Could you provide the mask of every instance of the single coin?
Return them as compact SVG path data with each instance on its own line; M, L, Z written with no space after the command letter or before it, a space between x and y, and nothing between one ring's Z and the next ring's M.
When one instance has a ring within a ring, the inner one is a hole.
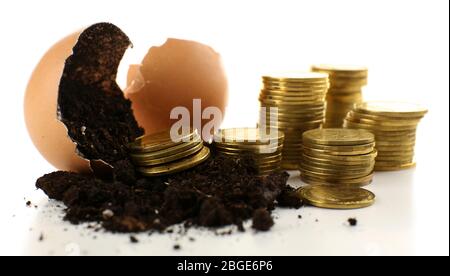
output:
M339 180L340 179L332 180L326 180L301 174L300 179L304 182L309 184L322 185L332 185L347 186L360 187L368 185L372 183L373 179L373 173L365 177L353 179Z
M372 205L375 200L375 195L371 192L365 189L349 187L336 187L328 185L310 185L299 189L298 192L299 197L309 204L318 207L336 209L354 209L367 207Z
M329 79L328 78L328 74L323 73L309 72L276 72L266 75L262 76L263 80L269 80L295 82L308 82L306 81L318 82Z
M316 149L325 151L338 152L350 152L354 154L352 155L361 154L365 154L369 153L373 151L375 146L375 142L370 143L366 144L356 145L348 145L332 146L317 144L311 142L307 140L306 140L302 142L304 146L312 149Z
M359 176L364 176L371 173L375 164L374 162L371 166L353 168L349 166L345 169L342 169L338 167L327 167L327 168L315 166L310 165L305 162L300 163L302 171L303 170L307 170L305 171L309 172L326 175L332 175L337 177L335 178L339 178L342 176L346 176L346 178L353 178ZM352 177L347 177L347 176L351 176Z
M344 119L344 127L348 128L359 129L364 129L373 132L375 135L377 131L391 132L400 131L415 131L417 127L407 126L402 126L394 127L390 126L390 127L386 126L372 125L364 123L361 122L356 119L349 119L348 117Z
M390 166L378 166L376 165L374 169L376 171L394 171L408 169L413 168L417 165L416 164L415 162L412 163L400 165Z
M352 165L344 164L331 163L312 161L302 157L302 164L304 164L310 167L325 169L340 170L352 170L350 171L359 170L363 170L367 168L372 167L375 165L375 160L374 160L370 162L357 164L350 164Z
M302 155L302 161L305 162L309 162L321 164L330 164L342 166L367 166L373 164L374 160L376 159L368 160L358 160L354 161L350 160L335 160L323 158L319 158L313 157L308 155L303 152Z
M315 151L312 151L308 148L302 148L301 150L303 154L312 157L322 159L332 160L343 161L350 161L354 162L361 161L369 161L375 159L375 158L378 154L377 150L375 150L368 154L358 155L335 155L327 154Z
M361 113L365 113L373 115L377 115L399 117L413 117L424 116L428 111L428 110L418 105L409 103L393 102L374 101L372 102L366 102L355 106L355 110Z
M332 128L327 129L317 129L308 131L303 134L303 141L307 141L311 143L325 145L350 145L367 144L375 142L375 136L371 133L367 131L363 130L346 129Z

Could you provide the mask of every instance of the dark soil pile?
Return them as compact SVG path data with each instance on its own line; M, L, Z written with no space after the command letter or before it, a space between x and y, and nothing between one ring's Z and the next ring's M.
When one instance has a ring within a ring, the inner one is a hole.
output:
M184 222L186 226L195 226L217 227L234 224L243 232L242 222L253 217L253 228L264 231L269 230L274 223L269 212L274 209L277 198L281 198L284 206L300 207L302 202L292 193L292 188L286 185L288 177L287 173L278 173L265 177L258 177L250 161L218 156L214 156L203 164L189 171L165 178L141 178L133 185L128 185L118 181L108 182L91 176L65 172L56 172L44 176L37 181L36 186L44 191L50 198L63 201L67 206L65 219L76 224L83 222L101 222L105 229L115 232L138 232L150 230L163 230L169 226Z

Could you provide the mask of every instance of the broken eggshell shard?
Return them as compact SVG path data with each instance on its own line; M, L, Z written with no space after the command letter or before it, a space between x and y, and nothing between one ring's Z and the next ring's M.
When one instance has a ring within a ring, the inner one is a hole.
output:
M50 163L60 170L87 173L91 171L90 167L103 168L98 171L109 171L113 169L110 165L125 155L124 148L127 142L142 134L143 130L138 127L130 109L131 103L123 97L123 93L118 87L115 80L118 64L124 53L131 43L126 35L113 25L106 23L99 23L88 28L83 32L78 32L71 35L57 43L45 54L34 71L26 91L24 108L26 125L31 138L39 151ZM120 167L130 166L125 162L120 162ZM121 137L115 141L113 137Z
M228 99L228 84L226 75L220 55L209 46L193 41L170 38L163 45L151 47L141 64L131 65L128 72L128 87L125 91L126 97L132 101L134 114L138 122L145 130L146 134L153 134L169 128L177 121L170 119L171 111L177 107L184 107L188 109L192 121L195 114L193 104L193 99L201 99L202 112L209 107L217 107L221 112L221 118L216 118L221 124ZM209 120L204 119L202 123L203 127Z
M76 146L68 136L66 127L58 118L56 113L57 109L58 86L64 69L65 60L71 55L73 46L77 43L81 30L70 35L53 45L43 56L34 70L27 86L24 101L24 117L28 132L35 146L44 158L55 167L60 170L86 173L90 171L89 162L76 153Z

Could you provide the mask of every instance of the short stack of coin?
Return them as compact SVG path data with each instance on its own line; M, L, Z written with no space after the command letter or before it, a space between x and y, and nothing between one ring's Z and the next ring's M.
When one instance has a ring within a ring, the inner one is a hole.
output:
M329 128L331 129L319 129L307 131L303 135L303 147L302 162L300 168L302 180L307 183L314 184L349 186L363 186L371 183L377 153L375 149L375 138L373 134L367 131L363 130Z
M373 133L376 138L376 146L378 153L376 160L375 171L390 171L410 168L415 166L414 157L414 150L416 138L416 131L418 124L427 112L427 110L417 105L405 103L387 102L367 102L355 106L353 111L349 112L343 125L347 128L360 129L365 129Z
M280 170L282 158L282 153L284 138L284 134L276 129L272 129L269 133L256 128L233 128L231 129L224 129L215 134L213 143L215 151L219 154L236 157L249 157L253 159L255 167L260 175L264 176Z
M350 110L352 110L354 104L362 102L362 89L367 83L368 71L366 67L346 66L315 65L316 66L312 66L312 71L317 72L323 72L329 74L330 87L326 97L327 106L324 127L327 128L341 128L345 117Z
M131 159L136 166L138 171L145 176L156 176L167 175L183 171L195 167L208 159L210 155L209 147L205 147L203 141L197 131L190 130L188 133L182 135L178 133L171 134L169 129L160 133L144 136L139 138L129 146Z
M282 168L294 170L298 168L300 162L302 143L302 135L304 131L321 127L324 121L325 101L325 97L329 86L327 74L321 73L306 72L302 73L292 73L263 76L263 87L261 91L259 99L261 104L260 123L260 127L264 127L277 128L285 134Z

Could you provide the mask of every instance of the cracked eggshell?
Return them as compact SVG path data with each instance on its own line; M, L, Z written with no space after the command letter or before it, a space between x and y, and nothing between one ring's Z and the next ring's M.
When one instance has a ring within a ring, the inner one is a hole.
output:
M59 170L87 173L91 171L88 161L79 156L76 152L76 146L68 135L66 126L62 122L58 120L57 109L57 102L59 85L66 59L72 54L72 49L76 43L82 31L71 34L63 39L50 48L37 65L30 79L26 90L24 102L24 115L27 128L30 136L34 144L38 150L47 161Z
M202 99L202 110L210 106L217 107L222 111L223 118L228 98L228 84L226 75L220 55L209 46L193 41L174 39L170 38L162 45L158 47L151 47L141 65L131 65L128 72L128 87L125 91L126 96L131 100L134 114L138 122L145 130L146 134L156 133L171 127L178 120L170 120L170 114L173 108L180 106L186 107L190 112L192 121L193 107L193 99ZM210 120L202 120L203 126Z

